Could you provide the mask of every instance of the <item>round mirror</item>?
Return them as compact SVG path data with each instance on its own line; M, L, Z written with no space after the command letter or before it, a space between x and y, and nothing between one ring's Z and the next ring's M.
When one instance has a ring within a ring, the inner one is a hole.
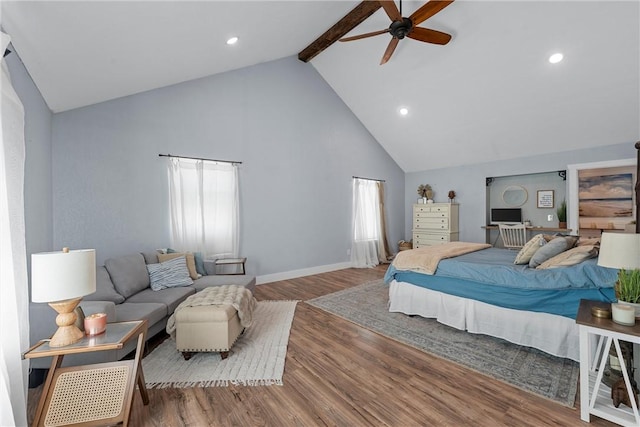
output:
M518 207L523 205L527 201L528 195L527 191L524 187L520 186L508 186L504 191L502 195L502 199L507 206L514 207Z

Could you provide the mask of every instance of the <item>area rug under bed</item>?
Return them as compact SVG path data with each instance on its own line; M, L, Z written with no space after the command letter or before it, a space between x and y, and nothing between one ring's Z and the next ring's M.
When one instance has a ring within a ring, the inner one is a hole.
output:
M433 319L388 312L388 287L382 280L378 280L307 301L307 303L385 336L426 352L460 364L474 370L528 391L570 407L574 407L579 375L579 364L569 359L556 357L535 349L514 344L498 338L461 331L442 324Z
M222 360L219 353L197 353L187 362L176 349L174 340L168 338L141 361L147 388L170 388L209 387L236 385L256 386L269 385L282 385L289 336L297 301L259 301L254 313L254 323L241 335L233 346L227 359Z

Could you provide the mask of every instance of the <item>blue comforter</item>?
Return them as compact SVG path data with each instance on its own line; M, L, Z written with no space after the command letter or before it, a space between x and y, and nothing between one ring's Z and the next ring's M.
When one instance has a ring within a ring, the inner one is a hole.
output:
M603 301L615 301L613 288L617 275L617 270L598 266L596 259L590 259L574 266L542 270L532 269L525 265L513 265L517 252L498 248L489 248L441 261L434 275L398 270L391 265L385 275L385 283L395 280L458 296L477 300L502 307L555 314L575 318L580 299L589 299Z

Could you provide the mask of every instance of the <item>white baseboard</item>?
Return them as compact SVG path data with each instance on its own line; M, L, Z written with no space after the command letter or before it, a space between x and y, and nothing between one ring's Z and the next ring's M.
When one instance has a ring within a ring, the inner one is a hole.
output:
M259 285L272 282L297 278L317 274L351 268L351 262L343 262L334 264L319 266L296 270L278 273L269 274L256 277L256 284Z

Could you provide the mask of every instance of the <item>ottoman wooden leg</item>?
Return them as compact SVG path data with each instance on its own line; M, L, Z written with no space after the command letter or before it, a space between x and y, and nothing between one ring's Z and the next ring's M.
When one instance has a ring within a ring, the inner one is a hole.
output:
M190 360L194 353L192 352L182 352L182 353L184 360Z
M220 352L220 355L222 360L226 359L229 355L229 351L222 351L224 352Z

